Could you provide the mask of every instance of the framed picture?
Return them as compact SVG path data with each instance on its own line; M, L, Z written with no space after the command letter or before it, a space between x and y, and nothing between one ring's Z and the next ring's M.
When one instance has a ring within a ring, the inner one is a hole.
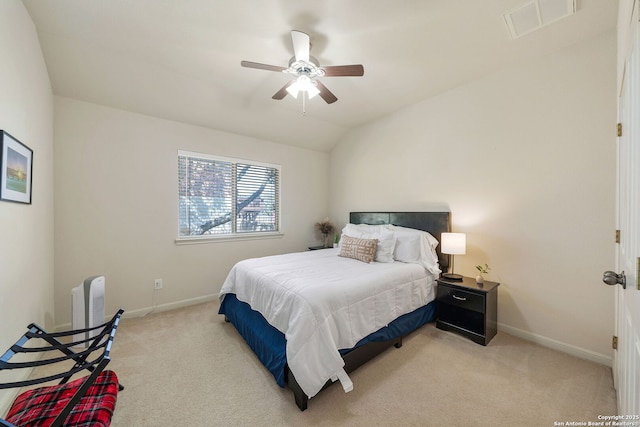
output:
M1 144L0 159L0 200L31 204L31 195L33 151L5 131L0 130L0 140Z

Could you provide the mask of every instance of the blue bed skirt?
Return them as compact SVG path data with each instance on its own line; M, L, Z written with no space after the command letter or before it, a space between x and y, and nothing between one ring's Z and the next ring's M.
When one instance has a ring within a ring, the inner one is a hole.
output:
M219 314L225 315L226 319L234 325L237 330L254 352L262 363L273 375L278 385L285 388L286 368L286 342L284 334L269 324L259 312L253 310L248 304L238 300L234 294L226 294L220 305ZM387 326L369 335L358 342L353 348L340 350L342 355L369 342L382 342L398 338L411 332L431 321L435 320L436 304L432 302L410 313L404 315L394 320Z

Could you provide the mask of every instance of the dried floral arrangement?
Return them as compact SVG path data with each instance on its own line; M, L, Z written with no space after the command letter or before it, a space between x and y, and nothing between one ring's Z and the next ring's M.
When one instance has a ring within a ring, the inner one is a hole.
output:
M322 234L326 236L335 232L335 226L330 222L328 218L327 217L324 221L316 223L315 226L316 230L317 230Z

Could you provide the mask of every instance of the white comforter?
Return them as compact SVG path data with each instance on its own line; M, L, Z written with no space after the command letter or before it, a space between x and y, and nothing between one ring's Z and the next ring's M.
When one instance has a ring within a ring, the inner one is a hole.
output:
M352 347L362 338L386 325L401 315L408 313L432 301L435 297L433 274L420 265L397 262L367 264L357 260L337 256L337 249L327 249L244 260L237 263L230 272L221 289L220 298L230 292L261 313L270 324L285 334L288 365L302 389L310 398L317 394L329 379L339 379L347 392L351 389L351 383L343 368L344 364L338 350Z

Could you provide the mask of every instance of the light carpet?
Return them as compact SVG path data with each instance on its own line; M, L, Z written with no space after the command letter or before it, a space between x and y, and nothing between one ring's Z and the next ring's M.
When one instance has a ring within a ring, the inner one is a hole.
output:
M296 406L291 391L279 387L232 326L217 314L218 302L210 302L176 310L123 320L118 328L109 368L115 370L125 388L119 395L112 425L116 427L153 426L461 426L552 426L570 422L597 422L599 415L617 414L611 368L530 343L501 332L485 347L452 333L436 329L434 324L428 324L406 337L400 349L391 348L351 374L355 390L345 394L339 385L333 385L309 401L309 408L302 413Z

